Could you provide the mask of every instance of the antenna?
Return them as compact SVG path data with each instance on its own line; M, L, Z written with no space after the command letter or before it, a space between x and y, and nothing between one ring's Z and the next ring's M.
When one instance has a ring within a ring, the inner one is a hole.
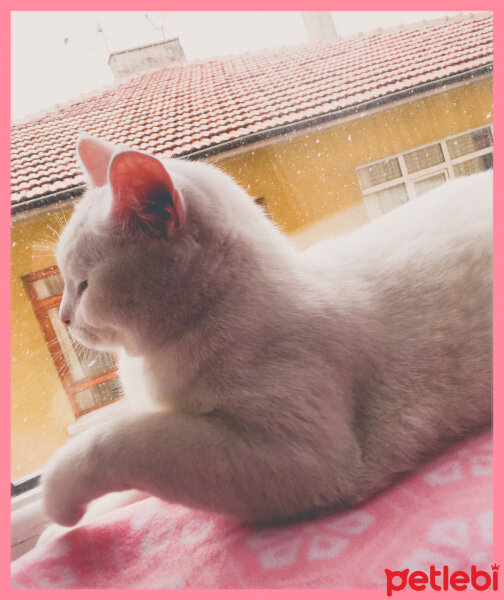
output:
M112 53L111 52L107 37L102 26L98 21L97 23L96 36L98 37L99 34L102 34L105 45L107 50L110 55Z
M92 48L86 44L84 44L77 42L70 36L65 36L61 41L67 46L74 46L83 49L87 52L95 52L97 45L97 40L99 35L102 34L106 48L110 55L111 52L107 37L101 24L97 22L94 42Z
M157 30L161 32L163 40L166 40L166 34L164 29L164 25L158 26L153 22L152 21L148 13L145 13L144 15L149 24ZM164 13L162 13L162 18L164 18Z

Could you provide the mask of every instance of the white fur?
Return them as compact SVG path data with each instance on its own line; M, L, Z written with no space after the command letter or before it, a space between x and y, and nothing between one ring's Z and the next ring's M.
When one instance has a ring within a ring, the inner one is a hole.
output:
M247 195L226 176L208 165L167 159L164 164L182 198L185 221L180 231L161 238L134 234L111 214L115 199L108 185L88 190L61 238L57 256L66 284L62 310L71 320L70 332L84 344L120 353L120 374L127 396L138 412L117 424L99 427L70 442L53 457L42 476L46 511L55 522L70 526L80 519L89 501L108 492L136 488L172 501L252 520L270 520L346 506L361 501L461 434L491 422L492 358L492 174L487 173L449 183L354 232L300 253L264 216ZM90 286L80 295L77 288L84 278Z

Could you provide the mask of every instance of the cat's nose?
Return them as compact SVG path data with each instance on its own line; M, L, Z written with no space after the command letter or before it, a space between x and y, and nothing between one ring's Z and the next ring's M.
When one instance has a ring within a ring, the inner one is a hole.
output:
M70 319L69 317L64 310L60 309L59 316L61 321L67 326L71 325L70 324Z

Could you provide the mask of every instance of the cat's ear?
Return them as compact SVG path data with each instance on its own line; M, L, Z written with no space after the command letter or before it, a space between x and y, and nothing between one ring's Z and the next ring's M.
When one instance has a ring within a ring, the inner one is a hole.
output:
M114 153L117 149L114 145L97 138L83 134L78 138L77 147L78 156L84 168L86 174L93 188L94 187L100 187L106 184L110 162Z
M182 226L184 219L184 208L181 196L175 187L172 180L163 164L156 158L150 155L135 151L128 150L115 155L111 162L108 176L113 196L112 215L145 231L158 234L172 234L177 232Z

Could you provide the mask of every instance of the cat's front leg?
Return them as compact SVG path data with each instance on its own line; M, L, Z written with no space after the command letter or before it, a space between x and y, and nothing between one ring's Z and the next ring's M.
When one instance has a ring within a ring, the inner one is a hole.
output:
M46 466L41 481L44 506L47 515L56 523L69 527L79 522L85 513L87 505L95 499L110 492L132 489L138 489L168 500L194 506L213 507L213 502L208 506L208 501L217 471L223 468L223 453L234 450L240 453L236 440L232 440L223 426L212 419L188 415L160 412L155 414L127 417L111 425L98 426L70 441L57 451Z
M344 495L343 479L349 480L358 467L358 454L352 436L342 431L336 445L310 438L310 443L302 443L300 437L278 431L274 435L261 431L251 431L217 416L160 412L123 419L112 426L96 428L85 438L74 440L56 454L43 478L44 498L48 515L57 522L68 526L76 523L83 515L88 502L109 492L127 489L138 489L172 502L235 516L246 520L263 521L293 516L321 507L340 503Z
M88 431L69 441L55 453L45 467L41 480L43 502L46 513L54 522L68 527L77 523L85 513L87 504L94 499L106 494L114 478L108 475L97 453L96 439L108 434L104 427ZM117 490L126 488L114 488Z

